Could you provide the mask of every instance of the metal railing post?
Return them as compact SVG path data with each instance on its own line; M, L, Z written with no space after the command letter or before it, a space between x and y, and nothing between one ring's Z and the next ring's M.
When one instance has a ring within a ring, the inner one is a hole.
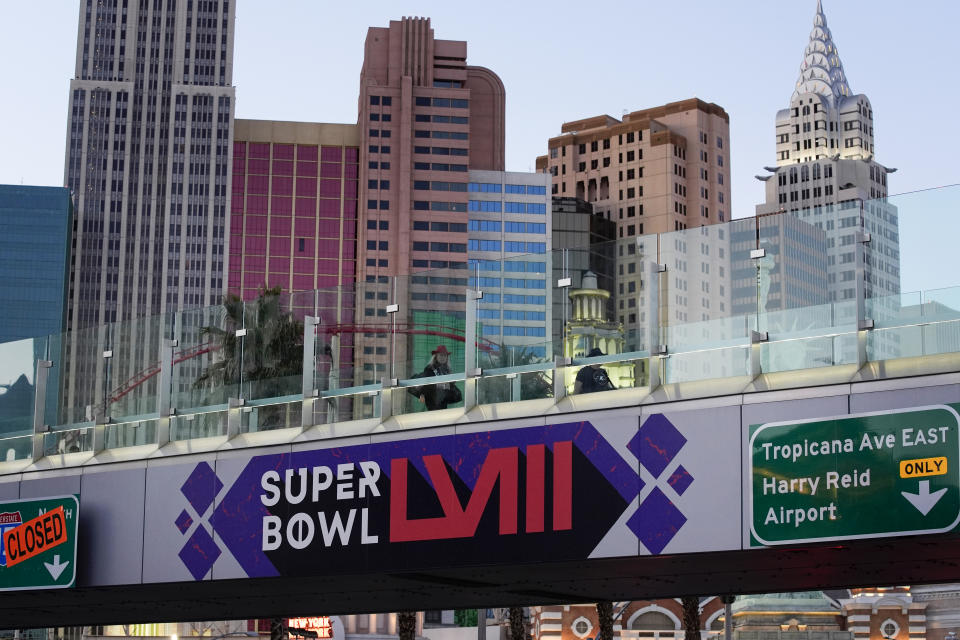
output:
M49 373L53 363L48 360L36 360L36 366L33 423L32 458L34 463L43 457L43 446L45 435L50 431L45 419L46 390Z
M179 347L179 341L175 339L163 339L161 343L160 356L160 370L158 383L157 400L158 419L156 437L158 447L162 447L169 443L170 437L171 416L176 412L172 405L173 356L174 348Z
M320 317L306 316L304 320L302 375L302 393L301 428L306 429L314 424L314 409L318 393L315 379L316 369L316 352L315 354L317 327L320 323Z
M480 290L466 289L465 345L464 358L465 375L463 399L465 412L477 405L477 388L478 378L483 374L477 363L477 315L479 301L483 296L483 292Z

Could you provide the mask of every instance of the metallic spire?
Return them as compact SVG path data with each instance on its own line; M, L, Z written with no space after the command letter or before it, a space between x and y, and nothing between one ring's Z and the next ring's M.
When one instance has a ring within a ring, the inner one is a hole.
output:
M853 94L846 79L836 46L833 41L822 6L821 0L817 0L817 9L809 42L804 53L804 58L792 100L802 93L812 93L828 98L834 106L842 99Z

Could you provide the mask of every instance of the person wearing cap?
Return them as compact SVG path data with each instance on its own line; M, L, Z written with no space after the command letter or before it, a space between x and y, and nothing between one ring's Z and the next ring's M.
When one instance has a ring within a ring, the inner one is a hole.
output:
M600 363L595 363L584 367L578 372L575 381L574 390L574 394L590 393L600 391L615 389L607 373ZM587 355L587 357L594 357L607 355L602 352L600 348L594 347Z
M444 382L436 384L410 388L408 392L418 398L421 403L425 404L428 410L445 409L451 404L455 404L462 400L462 394L455 384L448 382ZM444 345L439 345L432 351L430 360L421 374L415 377L425 377L442 376L450 374L449 359L450 353Z

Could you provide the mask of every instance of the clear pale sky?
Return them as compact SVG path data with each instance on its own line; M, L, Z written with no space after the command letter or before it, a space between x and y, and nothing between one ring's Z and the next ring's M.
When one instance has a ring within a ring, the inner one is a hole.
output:
M613 116L694 96L721 105L731 116L733 217L748 216L763 198L762 184L753 177L774 162L774 119L777 110L788 106L814 16L816 0L691 0L569 3L382 1L352 3L311 0L238 0L234 76L238 118L336 122L356 122L358 81L366 29L406 15L429 16L437 38L468 41L468 63L489 67L501 77L507 90L507 170L528 171L563 122L605 113ZM875 111L877 161L900 170L890 180L890 194L960 182L955 149L960 140L958 72L960 5L957 1L824 0L824 9L853 92L868 95ZM62 185L69 81L74 72L79 0L4 1L0 1L0 58L3 62L3 99L0 103L0 184Z

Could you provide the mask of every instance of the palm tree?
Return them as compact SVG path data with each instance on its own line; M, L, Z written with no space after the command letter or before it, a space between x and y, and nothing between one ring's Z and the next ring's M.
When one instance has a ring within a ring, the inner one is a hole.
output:
M596 603L596 608L598 619L599 632L596 640L613 640L613 603L610 601L601 601Z
M524 611L523 607L510 607L508 611L509 626L510 632L510 640L524 640L526 636L526 631L524 617Z
M270 640L286 640L286 632L282 618L272 618L270 628Z
M195 388L206 388L213 393L226 391L238 395L244 394L244 386L248 386L247 395L258 398L278 397L300 392L300 382L295 378L302 374L303 356L303 324L283 308L280 287L262 290L255 301L245 302L234 294L227 295L223 302L224 320L221 326L204 326L199 333L218 348L218 357L199 375L194 384ZM283 425L285 416L285 407L263 407L260 411L260 428L271 428ZM238 329L245 329L245 336L236 336ZM228 389L236 384L237 390Z
M700 631L700 598L697 596L685 596L681 598L683 624L685 632L684 640L701 640Z
M416 632L416 612L406 611L408 612L399 612L397 615L397 620L399 640L415 640Z

